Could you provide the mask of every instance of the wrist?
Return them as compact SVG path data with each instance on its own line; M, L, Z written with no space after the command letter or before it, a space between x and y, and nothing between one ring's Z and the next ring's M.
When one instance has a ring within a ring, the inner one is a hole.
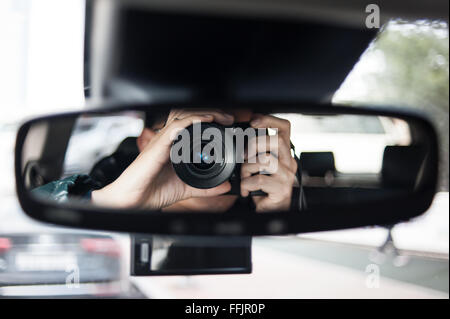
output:
M110 185L108 185L101 189L96 190L92 191L91 196L91 202L95 205L99 206L103 206L115 208L124 208L134 206L130 203L123 202L123 196L116 194Z

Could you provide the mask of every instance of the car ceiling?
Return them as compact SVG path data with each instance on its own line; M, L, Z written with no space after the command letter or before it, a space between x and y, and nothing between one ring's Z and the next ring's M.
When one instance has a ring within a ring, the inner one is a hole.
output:
M92 8L88 3L86 25L85 83L103 97L130 100L182 101L199 99L229 101L268 100L298 100L329 101L379 30L364 28L366 2L358 0L341 1L321 0L306 0L302 1L284 0L271 1L267 0L196 0L187 2L176 0L159 1L130 0L122 3L116 24L118 28L112 36L115 42L108 54L101 54L97 60L91 58L97 51L89 45L97 41L90 31L90 12ZM413 19L424 17L448 19L448 1L379 1L382 22L394 17ZM102 81L90 81L91 74ZM100 64L108 69L97 70Z
M382 24L393 18L399 18L412 20L421 19L439 19L448 21L449 7L449 2L445 0L379 0L375 2L364 0L347 0L343 1L329 0L192 0L188 1L180 0L118 0L125 7L133 7L141 9L162 10L177 12L202 12L212 14L222 14L271 17L328 23L339 25L350 25L362 27L367 15L365 9L368 4L375 3L380 7L380 16Z

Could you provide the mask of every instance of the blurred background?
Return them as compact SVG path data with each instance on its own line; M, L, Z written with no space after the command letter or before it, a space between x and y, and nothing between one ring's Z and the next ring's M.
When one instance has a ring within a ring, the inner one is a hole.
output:
M129 277L129 235L114 234L59 228L34 222L23 213L16 198L13 166L15 134L22 121L35 115L83 108L84 103L83 72L84 15L85 2L80 0L0 0L0 193L0 295L42 295L63 296L72 295L117 297L250 298L449 298L449 195L448 191L449 109L449 49L448 24L440 21L414 21L394 20L384 26L334 96L332 102L350 104L385 104L420 110L431 118L439 132L441 152L441 163L439 191L431 208L422 216L410 222L397 225L392 229L392 238L388 238L388 230L384 228L370 228L318 233L287 237L256 238L253 242L253 274L247 275L208 276L189 277L185 276L136 278ZM380 276L379 287L372 287L366 281L374 268ZM76 287L66 284L69 275L78 275L81 283ZM13 262L4 258L6 252L13 250L15 258ZM93 124L89 136L96 136Z

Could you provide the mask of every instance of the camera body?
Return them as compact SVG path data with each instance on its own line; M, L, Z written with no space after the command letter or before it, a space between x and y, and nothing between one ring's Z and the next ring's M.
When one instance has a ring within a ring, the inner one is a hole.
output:
M170 156L172 165L178 177L187 184L193 187L202 189L213 188L229 180L231 186L230 195L240 195L241 170L241 166L244 156L243 150L247 149L249 137L247 128L252 128L255 137L261 130L254 130L247 121L229 126L224 126L217 123L200 123L191 125L184 130L172 144ZM254 191L250 195L266 195L261 191ZM189 156L185 155L188 151Z

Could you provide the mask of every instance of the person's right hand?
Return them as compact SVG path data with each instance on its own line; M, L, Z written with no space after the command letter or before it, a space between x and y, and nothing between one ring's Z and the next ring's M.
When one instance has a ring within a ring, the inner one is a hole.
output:
M161 209L182 200L194 197L204 197L217 196L228 192L231 188L230 182L226 182L216 187L208 189L197 189L186 184L177 177L170 162L170 148L179 131L198 121L205 122L217 122L224 125L231 125L234 121L233 116L218 110L172 110L169 115L165 126L152 138L139 155L120 176L117 180L101 189L92 192L92 203L99 205L119 208L134 207L153 209Z

